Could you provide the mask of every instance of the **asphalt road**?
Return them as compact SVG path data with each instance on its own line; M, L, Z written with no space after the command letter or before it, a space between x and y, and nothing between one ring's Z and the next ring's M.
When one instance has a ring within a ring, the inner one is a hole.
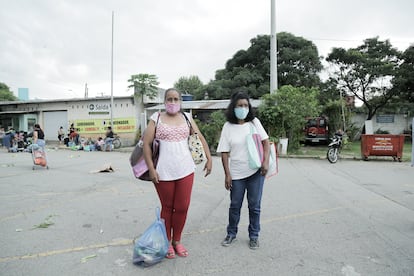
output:
M213 174L205 178L202 172L202 166L198 166L183 242L189 251L189 257L163 261L153 267L143 268L132 264L133 239L141 234L155 219L155 207L160 205L152 183L135 180L128 164L128 152L88 152L52 149L47 152L49 171L39 166L32 170L32 159L29 153L0 153L0 275L227 275L414 275L414 169L408 162L339 160L335 165L326 160L283 158L279 160L280 173L266 181L262 203L260 249L253 251L248 248L248 221L247 204L244 203L237 242L226 249L219 244L225 236L229 198L228 192L224 189L223 172L220 159L214 156ZM95 172L110 165L115 171L103 173Z

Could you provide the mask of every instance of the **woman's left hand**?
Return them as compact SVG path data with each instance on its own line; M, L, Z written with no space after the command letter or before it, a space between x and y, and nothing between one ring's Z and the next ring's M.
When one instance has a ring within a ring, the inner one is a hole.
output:
M261 169L261 175L265 176L267 174L269 167L269 166L268 162L263 162Z

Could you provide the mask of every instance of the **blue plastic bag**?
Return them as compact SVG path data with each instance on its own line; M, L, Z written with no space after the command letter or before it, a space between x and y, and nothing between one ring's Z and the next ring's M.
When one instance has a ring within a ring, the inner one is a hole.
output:
M135 242L133 253L133 264L144 266L150 266L162 261L165 257L167 253L169 245L169 242L166 234L166 230L164 220L160 218L160 210L158 206L156 209L156 219Z

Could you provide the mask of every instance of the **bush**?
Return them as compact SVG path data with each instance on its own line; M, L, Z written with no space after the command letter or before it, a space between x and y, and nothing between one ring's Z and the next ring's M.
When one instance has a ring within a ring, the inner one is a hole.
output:
M273 137L286 137L289 139L288 150L297 150L300 146L300 141L303 136L303 128L306 117L313 117L320 113L320 107L317 100L319 92L316 88L295 87L288 85L280 87L277 93L271 94L267 94L262 97L262 103L259 107L258 112L258 116L269 135Z
M226 120L223 111L216 111L211 114L210 119L209 121L205 122L201 122L197 120L196 121L197 125L198 125L200 130L205 138L209 146L212 153L215 152L216 148L217 148L221 132L221 130Z
M376 134L390 134L390 132L386 130L383 130L380 128L378 129L373 133Z

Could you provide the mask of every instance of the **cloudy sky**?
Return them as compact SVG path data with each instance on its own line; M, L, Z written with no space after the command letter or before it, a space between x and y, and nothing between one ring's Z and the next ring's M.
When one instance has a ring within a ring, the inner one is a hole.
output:
M224 68L225 62L239 50L248 48L251 39L260 34L270 34L270 0L78 0L0 0L0 82L7 84L16 95L18 88L29 88L30 99L49 99L83 97L87 83L89 97L111 94L111 55L112 11L114 12L114 29L113 96L131 95L132 91L127 89L129 77L133 74L148 73L157 75L161 88L169 88L182 76L197 75L204 84L213 79L216 70ZM414 1L410 0L276 0L276 22L277 32L285 31L312 41L317 45L320 55L326 56L333 47L349 48L361 45L364 39L378 36L382 40L389 39L392 45L403 51L414 41Z

